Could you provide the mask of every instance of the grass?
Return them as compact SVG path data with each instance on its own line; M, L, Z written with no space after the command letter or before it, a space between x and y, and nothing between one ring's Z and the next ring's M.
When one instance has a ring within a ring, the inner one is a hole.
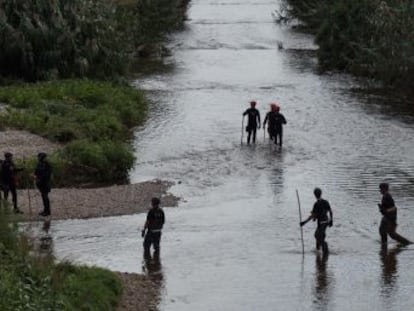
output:
M7 113L0 115L0 123L7 127L24 130L44 137L52 141L62 144L62 149L50 157L54 168L54 185L64 185L76 183L98 183L121 182L126 180L134 161L133 153L128 143L133 127L141 124L145 117L147 107L141 92L131 87L107 82L99 82L87 80L62 80L58 81L0 87L0 101L8 105ZM33 158L26 163L19 163L27 167L33 167Z
M302 25L315 35L315 40L319 47L318 53L319 63L322 69L337 69L349 72L356 75L365 76L381 82L387 88L391 87L411 94L414 86L414 36L414 7L410 1L378 0L352 0L346 1L336 0L332 1L318 0L303 1L299 0L283 0L279 21L297 19L301 21Z
M1 232L0 239L0 290L1 294L0 305L0 311L28 311L32 310L53 311L57 310L62 311L110 311L114 310L122 293L121 283L118 277L111 272L100 268L83 266L74 266L67 262L56 264L51 256L40 256L33 252L31 241L17 230L16 218L4 209L0 209L0 228Z

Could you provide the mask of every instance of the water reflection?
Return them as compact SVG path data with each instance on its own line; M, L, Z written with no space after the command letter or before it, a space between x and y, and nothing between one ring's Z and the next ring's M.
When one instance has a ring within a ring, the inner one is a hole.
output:
M382 265L382 273L381 278L382 282L381 291L381 296L388 298L392 297L396 290L396 283L398 276L398 271L397 269L398 265L397 256L404 248L404 246L398 246L394 248L388 250L386 246L382 246L380 252L380 257Z
M164 285L164 279L160 257L160 251L155 251L151 256L151 252L144 252L143 259L143 264L142 269L145 275L147 275L149 279L153 284L156 292L156 301L158 304L161 300L161 296Z
M51 234L50 235L51 220L49 219L45 219L42 226L42 231L39 240L39 254L46 256L52 256L53 254L53 238Z
M328 307L331 298L331 290L332 278L327 271L327 265L329 253L322 253L318 252L316 256L315 267L316 267L315 278L314 300L313 303L314 310L322 311L330 309Z

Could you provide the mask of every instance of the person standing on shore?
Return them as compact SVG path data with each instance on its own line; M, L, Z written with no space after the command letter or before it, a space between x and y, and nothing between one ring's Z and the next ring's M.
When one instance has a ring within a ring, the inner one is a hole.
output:
M329 251L327 242L325 241L326 235L326 230L328 226L332 228L333 222L333 214L329 202L321 197L323 191L319 188L314 188L314 194L316 198L316 202L314 204L313 209L310 216L305 220L300 223L301 227L311 220L317 220L317 228L314 235L316 240L316 249L319 250L321 246L324 253L326 253ZM329 218L327 217L329 212Z
M51 185L50 185L52 169L50 163L46 160L47 154L42 152L37 155L38 162L33 175L34 175L37 187L41 195L42 200L43 204L43 211L38 214L41 216L49 216L51 213L50 209L50 205L49 194L51 190Z
M144 257L150 256L150 249L152 244L154 251L154 257L159 256L160 248L161 231L165 222L165 215L163 211L160 206L160 198L152 197L151 202L152 208L148 211L145 224L143 230L141 231L141 235L144 239L143 245L144 249Z
M24 170L16 168L13 159L13 154L7 151L4 155L5 158L1 165L2 186L4 193L4 200L8 201L9 192L11 192L14 211L16 213L24 213L17 207L17 189L16 191L17 183L17 175L16 177L17 172Z
M255 143L256 139L256 135L257 129L260 129L260 122L261 124L260 117L260 112L255 108L256 104L256 101L251 101L250 103L251 107L246 110L243 114L243 117L247 115L248 117L248 124L246 128L247 134L248 132L247 139L247 144L250 144L251 136L252 135L253 135L252 142Z
M382 194L382 198L381 203L378 204L379 210L383 216L380 224L379 231L381 238L382 245L386 248L387 242L387 234L393 239L397 241L401 244L406 245L411 244L411 242L405 238L401 236L396 232L397 222L397 209L394 202L393 198L389 192L389 183L381 183L379 186L380 193Z

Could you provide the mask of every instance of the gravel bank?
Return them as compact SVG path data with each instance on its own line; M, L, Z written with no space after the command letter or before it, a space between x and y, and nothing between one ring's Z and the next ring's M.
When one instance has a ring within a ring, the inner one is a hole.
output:
M14 154L14 158L17 159L32 157L36 156L40 152L52 153L61 147L57 144L53 143L46 139L36 135L30 133L25 131L11 130L4 131L0 131L0 155L2 159L5 152L10 152Z
M153 196L161 197L161 206L166 206L170 207L177 206L179 198L167 192L172 183L158 180L154 180L135 184L125 185L118 185L100 188L81 189L75 188L64 188L52 189L50 195L52 219L84 219L89 218L132 214L146 212L150 206L150 201ZM35 189L25 190L18 190L18 206L24 213L22 216L23 220L36 219L43 208L42 201L39 192Z

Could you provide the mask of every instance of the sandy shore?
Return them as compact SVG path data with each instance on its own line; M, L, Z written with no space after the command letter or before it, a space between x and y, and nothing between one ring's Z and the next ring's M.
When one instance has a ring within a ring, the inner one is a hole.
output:
M60 148L60 145L51 142L46 139L36 135L30 133L26 131L10 130L0 131L0 155L2 159L5 152L11 152L14 156L15 159L23 159L24 157L29 158L29 157L33 158L40 152L53 153L51 152L55 151Z
M132 214L146 212L150 206L151 198L154 196L161 198L161 206L166 206L170 207L177 206L179 199L167 191L173 183L158 180L154 180L135 184L125 185L118 185L100 188L81 189L73 188L64 188L52 189L49 196L51 204L51 219L84 219L89 218ZM21 216L23 220L38 219L38 213L43 210L43 206L40 194L36 189L25 190L18 190L18 206L25 213Z
M52 219L67 219L100 217L132 214L146 212L150 206L150 201L153 196L161 198L161 206L177 206L179 199L167 191L172 186L172 182L157 180L145 182L127 185L116 185L107 187L86 189L66 188L52 189L50 195ZM160 298L161 285L156 273L147 275L123 273L117 273L123 284L123 296L116 311L153 311L158 310L157 306ZM0 131L0 156L5 152L13 152L15 159L33 157L39 152L51 153L60 147L40 137L24 131L6 130L8 131ZM43 207L39 192L35 189L23 189L18 191L18 206L25 213L19 216L23 220L39 219L38 213L42 211Z
M123 285L123 293L122 298L118 307L116 311L154 311L158 310L158 305L160 294L160 284L150 276L126 273L118 273Z

